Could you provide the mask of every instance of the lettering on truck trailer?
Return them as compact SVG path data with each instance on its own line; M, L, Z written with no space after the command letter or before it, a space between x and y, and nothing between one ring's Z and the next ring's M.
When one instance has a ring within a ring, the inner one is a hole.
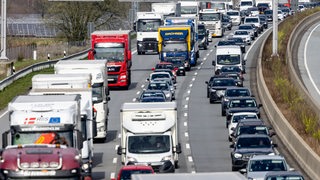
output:
M47 117L28 117L24 119L24 123L25 125L36 124L48 124L46 123L53 124L59 124L61 121L60 117L49 117L51 118Z

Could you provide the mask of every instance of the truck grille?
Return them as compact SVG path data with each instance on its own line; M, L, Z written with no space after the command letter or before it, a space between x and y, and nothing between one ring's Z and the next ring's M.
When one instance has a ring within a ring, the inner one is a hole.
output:
M215 30L215 25L213 24L207 24L206 27L206 29Z
M118 79L118 75L108 75L108 83L111 84L116 84Z

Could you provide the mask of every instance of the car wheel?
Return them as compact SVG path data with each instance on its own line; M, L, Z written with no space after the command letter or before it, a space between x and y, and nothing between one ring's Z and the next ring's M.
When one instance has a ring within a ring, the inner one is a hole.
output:
M214 102L215 101L210 99L209 102L210 100L210 104L213 104Z
M182 75L182 76L186 76L186 75L185 71Z

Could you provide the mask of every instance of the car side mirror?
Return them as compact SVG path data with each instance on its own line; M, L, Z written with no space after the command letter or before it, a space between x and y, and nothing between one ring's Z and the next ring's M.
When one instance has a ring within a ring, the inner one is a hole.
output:
M176 151L174 151L178 154L182 153L181 146L181 144L179 142L177 146L176 144Z
M228 147L233 148L236 146L233 144L232 144Z
M120 155L122 155L122 147L120 145L117 150L117 154Z
M275 135L277 134L274 132L270 132L270 137L274 136Z
M212 62L212 66L216 66L216 63L214 59Z
M205 84L208 84L208 81L205 81Z
M275 143L272 143L273 148L274 147L278 147L279 146Z

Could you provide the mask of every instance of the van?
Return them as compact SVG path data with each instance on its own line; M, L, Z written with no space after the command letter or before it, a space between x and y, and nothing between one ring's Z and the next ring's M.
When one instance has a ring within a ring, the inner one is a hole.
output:
M249 8L255 7L256 5L256 4L255 0L241 0L239 4L240 11L247 10Z

